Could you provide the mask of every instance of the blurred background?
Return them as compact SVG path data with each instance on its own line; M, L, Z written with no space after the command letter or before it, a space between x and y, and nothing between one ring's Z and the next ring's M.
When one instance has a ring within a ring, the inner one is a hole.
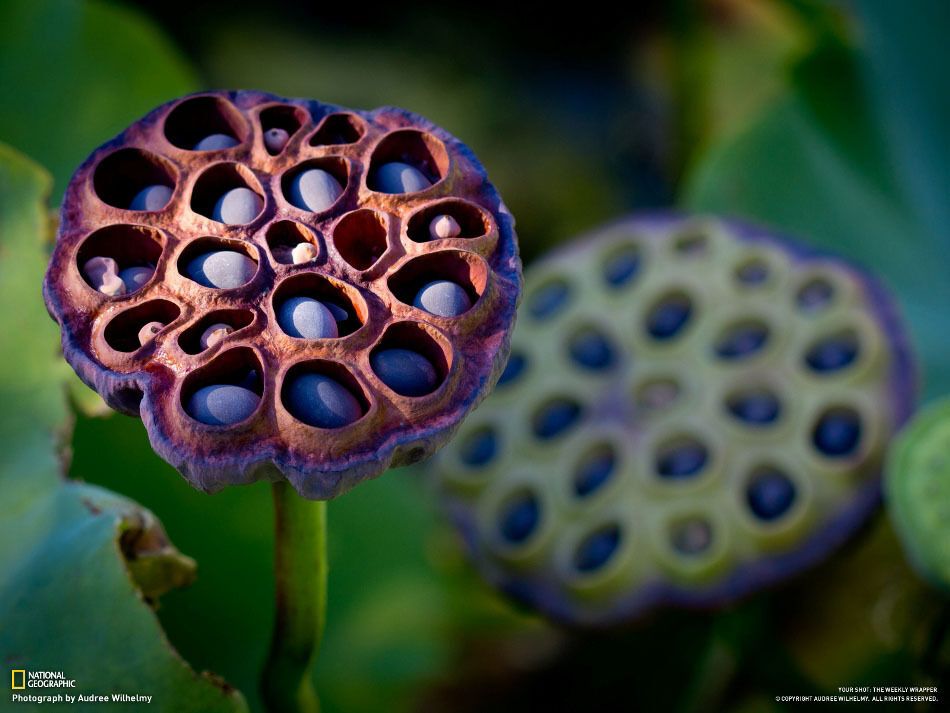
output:
M234 0L229 3L5 0L0 8L0 139L46 167L53 177L51 207L57 206L72 171L92 150L162 101L202 88L253 88L361 108L392 104L409 107L449 130L476 151L515 217L525 262L585 229L642 207L708 210L764 222L846 255L878 273L896 292L924 366L924 398L950 392L950 201L950 90L945 48L950 16L947 2L822 2L807 0L651 0L627 9L589 4L562 12L501 5L405 4L367 5ZM833 560L786 586L717 613L665 613L625 630L588 634L557 628L488 591L465 564L453 531L440 520L419 471L395 470L330 504L330 600L316 680L326 712L453 711L784 710L776 694L833 693L841 685L939 681L948 674L947 605L908 568L884 513ZM256 680L269 638L273 605L271 497L265 484L200 495L151 451L141 421L103 412L95 397L73 382L72 476L138 500L161 519L175 546L198 561L198 581L164 596L157 614L172 644L196 669L214 671L242 692L257 711Z

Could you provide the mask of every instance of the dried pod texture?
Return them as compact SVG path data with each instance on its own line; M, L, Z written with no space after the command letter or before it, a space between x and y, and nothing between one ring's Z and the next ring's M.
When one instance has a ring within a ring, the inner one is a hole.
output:
M49 312L61 326L64 355L77 373L115 409L142 416L154 449L197 487L211 492L225 485L287 478L304 497L327 500L390 467L420 460L438 448L495 383L504 364L522 283L513 221L475 156L454 137L417 115L393 107L364 112L256 92L220 92L190 96L163 105L94 152L77 171L66 191L58 237L43 289ZM384 350L412 351L411 364L430 364L435 381L430 390L390 387L374 370L369 355ZM414 306L419 290L440 279L456 286L467 309L441 317ZM460 228L446 239L432 239L429 227L435 216L449 216ZM393 180L392 163L411 167L398 174L413 179ZM293 304L322 305L315 315Z
M556 619L581 625L604 625L635 618L662 605L712 607L787 577L828 555L865 520L879 501L881 464L888 439L911 412L915 383L907 342L887 294L864 274L838 259L815 254L787 240L739 223L708 218L648 216L610 225L551 255L528 271L524 311L514 335L510 360L496 390L431 464L441 497L487 580Z

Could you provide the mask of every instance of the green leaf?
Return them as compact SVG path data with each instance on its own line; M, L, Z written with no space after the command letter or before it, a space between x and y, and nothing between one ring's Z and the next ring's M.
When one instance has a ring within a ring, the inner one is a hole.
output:
M898 294L924 367L927 397L950 391L950 325L945 308L950 302L950 206L945 197L950 180L950 149L946 129L950 124L950 93L941 60L950 6L938 1L921 3L912 13L901 12L889 2L858 2L863 45L859 50L846 47L830 36L792 70L792 89L747 130L712 147L689 178L684 203L692 209L742 215L783 227L821 247L849 256L880 274Z
M168 40L134 10L101 1L74 2L70 0L5 0L0 6L0 138L39 161L52 172L54 179L54 204L58 204L70 175L91 151L157 105L196 88L196 77Z
M169 645L146 598L153 599L169 587L189 581L194 565L172 548L153 515L131 501L100 488L62 479L57 445L68 432L69 419L65 401L67 368L57 353L58 332L45 311L40 294L49 224L45 204L52 181L39 167L9 147L0 144L0 301L15 308L0 312L0 332L9 336L0 342L0 490L4 495L0 534L0 657L9 667L30 670L61 670L78 684L70 693L127 693L153 696L152 703L161 711L246 711L242 695L210 676L196 674ZM31 688L28 693L49 692Z

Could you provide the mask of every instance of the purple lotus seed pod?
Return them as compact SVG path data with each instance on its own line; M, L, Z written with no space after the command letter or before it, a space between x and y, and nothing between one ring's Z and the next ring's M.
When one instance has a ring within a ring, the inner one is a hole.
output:
M446 509L459 527L471 556L488 581L550 616L573 624L599 626L635 619L660 606L714 607L787 578L831 555L869 516L879 502L881 460L889 439L911 413L915 393L914 368L902 324L888 295L872 278L842 260L813 252L790 240L735 221L652 215L607 226L544 258L527 274L525 311L512 338L512 356L495 392L460 428L456 439L441 451L431 468Z
M171 198L172 194L172 190L169 186L161 185L152 185L144 188L135 195L129 206L129 210L146 211L154 211L159 210L165 207Z
M258 92L212 92L178 99L160 107L90 155L67 186L57 240L43 288L48 309L62 329L64 355L83 380L116 409L142 417L154 449L198 488L211 492L230 484L285 478L307 499L329 499L391 467L419 461L438 449L495 384L503 368L522 284L513 220L472 152L447 132L415 114L391 107L363 113L308 100L285 99ZM426 284L450 282L457 292L452 320L412 306ZM381 168L396 162L412 167L404 176L423 176L426 190L384 193L376 182ZM167 205L149 214L129 212L129 206L145 189L161 185L170 189ZM122 270L154 265L154 274L133 292L124 292ZM428 230L437 215L460 230L452 240L433 241ZM164 325L142 349L138 333L153 321ZM112 261L111 272L99 265L97 281L84 268L93 257ZM117 296L99 291L110 273Z

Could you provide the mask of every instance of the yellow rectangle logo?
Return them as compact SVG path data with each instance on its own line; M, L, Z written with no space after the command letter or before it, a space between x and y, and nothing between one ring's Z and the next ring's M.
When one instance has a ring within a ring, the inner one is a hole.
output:
M25 670L12 670L11 683L11 688L14 690L21 690L25 689ZM18 683L18 676L19 678L19 686Z

